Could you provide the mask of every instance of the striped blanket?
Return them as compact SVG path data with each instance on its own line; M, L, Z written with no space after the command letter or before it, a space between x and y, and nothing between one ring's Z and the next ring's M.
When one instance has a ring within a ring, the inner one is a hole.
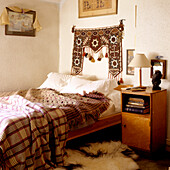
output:
M43 107L41 104L31 102L18 95L8 97L1 99L0 108L1 108L0 117L0 148L2 153L1 164L5 163L6 167L17 169L48 169L56 163L62 165L64 160L65 151L64 148L66 143L68 128L66 116L62 110L58 109L51 109ZM51 159L51 149L49 144L55 141L55 154L55 158Z
M73 126L79 122L80 123L84 122L89 116L95 119L97 119L102 112L106 110L109 105L109 100L103 95L99 93L95 93L84 94L84 96L73 94L61 94L55 90L49 89L30 89L19 91L7 95L1 95L0 102L0 167L4 165L11 169L50 169L59 165L63 165L65 156L65 148L67 136L68 136L69 126Z

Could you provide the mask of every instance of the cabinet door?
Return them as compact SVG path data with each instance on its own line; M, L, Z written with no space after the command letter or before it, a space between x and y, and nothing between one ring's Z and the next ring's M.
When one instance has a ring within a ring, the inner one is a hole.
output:
M122 143L127 144L127 145L141 149L150 151L150 126L149 124L150 120L149 115L144 115L129 113L122 113Z

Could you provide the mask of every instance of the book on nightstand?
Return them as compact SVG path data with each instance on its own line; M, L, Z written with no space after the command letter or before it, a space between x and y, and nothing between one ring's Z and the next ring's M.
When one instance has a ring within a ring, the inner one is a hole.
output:
M126 104L126 107L130 108L134 108L145 109L149 107L149 105L144 106L136 105Z
M138 108L129 107L125 107L124 110L128 112L138 113L145 114L149 113L150 109L149 107L144 109Z
M139 98L129 97L129 101L139 102L144 103L145 102L143 98Z
M150 109L149 106L149 102L144 100L143 98L139 98L129 97L129 98L125 106L124 110L128 112L139 113L144 114L149 113Z
M148 102L143 102L145 103L138 102L128 101L129 106L130 105L137 106L147 106L148 104Z

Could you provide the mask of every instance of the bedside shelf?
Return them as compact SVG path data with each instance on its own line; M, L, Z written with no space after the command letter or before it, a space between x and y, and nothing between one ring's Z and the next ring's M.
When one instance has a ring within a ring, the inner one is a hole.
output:
M121 99L122 121L122 143L126 144L130 146L135 147L139 149L151 152L153 152L159 149L164 149L165 145L166 133L166 117L167 95L167 91L165 90L161 90L146 92L147 91L134 92L127 90L121 92ZM135 112L135 110L131 111L128 107L134 107L134 105L133 104L138 105L142 105L141 107L145 106L146 107L145 111L147 112L145 113L138 113L140 112L138 111L143 112L143 110L139 109ZM131 103L135 101L137 103ZM127 105L131 104L130 106Z

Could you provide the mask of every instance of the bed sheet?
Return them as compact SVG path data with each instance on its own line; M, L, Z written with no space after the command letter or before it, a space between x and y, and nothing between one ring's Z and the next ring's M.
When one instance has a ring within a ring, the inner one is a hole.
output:
M112 100L109 101L109 105L108 109L101 114L100 117L102 117L117 113L121 112L121 92L117 90L113 90L106 96Z

